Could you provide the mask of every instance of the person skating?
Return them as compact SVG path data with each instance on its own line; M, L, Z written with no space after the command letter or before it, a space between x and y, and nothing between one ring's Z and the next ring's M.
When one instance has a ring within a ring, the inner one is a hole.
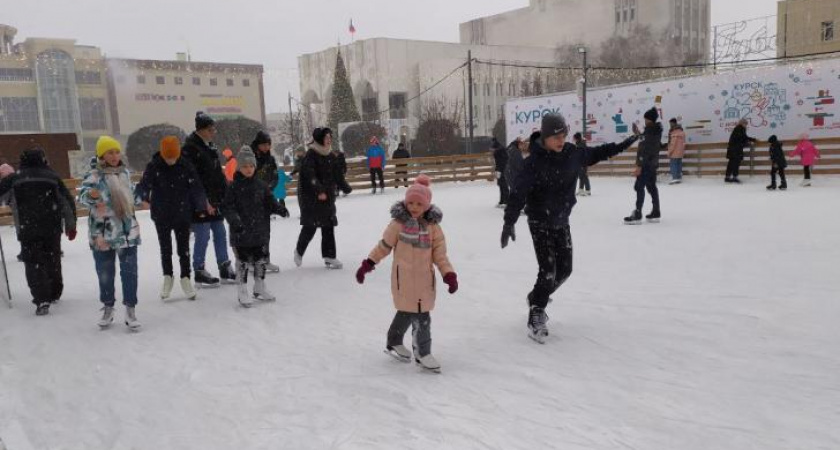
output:
M495 175L500 194L500 199L497 205L498 208L504 208L507 203L509 195L509 189L508 182L506 178L506 172L508 161L508 152L499 142L496 138L493 138L491 142L491 150L493 155L495 167Z
M169 299L174 283L174 273L172 261L172 236L174 232L179 263L179 284L185 296L190 300L196 299L196 292L191 280L191 266L189 245L191 222L193 215L207 214L210 208L195 169L181 156L181 144L177 136L167 136L161 140L159 152L153 156L152 160L147 166L140 182L135 188L135 196L141 201L150 205L152 219L155 225L159 244L163 276L163 283L160 294L161 299Z
M530 141L526 140L521 137L517 137L509 146L508 155L508 161L506 173L506 177L508 182L510 191L512 191L528 157L530 156Z
M42 316L49 313L50 304L61 299L64 288L61 261L61 236L63 231L71 242L76 237L76 212L75 201L57 173L48 166L44 151L39 146L24 150L20 158L20 171L11 173L0 180L0 196L8 196L14 215L17 235L21 248L20 258L25 265L25 274L37 315Z
M116 259L119 259L123 298L123 303L126 307L125 324L134 332L142 327L136 316L135 310L137 303L138 274L137 251L141 242L139 226L135 216L134 196L129 172L121 159L121 146L118 141L108 136L101 136L96 143L96 152L99 162L96 168L90 170L82 181L78 201L90 210L88 221L89 244L92 251L99 282L100 300L103 305L99 326L103 329L110 327L114 316L115 297Z
M370 139L370 146L367 151L367 165L370 172L372 189L372 194L376 194L376 179L379 178L380 193L384 193L385 185L383 171L386 165L386 157L385 152L376 136L375 136Z
M785 168L788 166L782 146L782 142L779 141L776 135L772 135L768 140L770 145L769 150L770 158L772 166L771 169L771 184L767 186L766 190L773 190L777 189L776 176L778 174L780 178L781 184L777 187L781 190L786 190L787 186L785 172Z
M328 128L316 128L313 132L313 139L301 165L298 187L298 200L301 211L301 230L294 254L294 261L297 266L301 266L303 256L317 229L321 228L321 253L327 268L340 269L344 266L336 257L336 247L334 229L338 224L335 203L336 186L347 195L353 190L346 182L331 152L332 140L332 131Z
M211 208L209 214L196 215L193 217L192 230L194 234L193 260L194 280L198 286L217 287L221 281L227 283L235 283L235 272L229 258L227 244L227 234L221 209L224 200L227 183L221 164L218 150L212 142L216 134L215 120L200 110L195 117L195 130L186 140L182 148L182 156L194 166ZM219 278L214 277L205 268L206 252L212 234Z
M406 189L409 185L408 178L408 173L406 169L408 165L404 163L396 164L396 178L395 183L398 188L401 183ZM410 154L403 143L399 143L398 148L393 152L392 159L397 160L412 158Z
M568 125L561 114L547 114L542 118L541 133L532 135L531 156L527 159L510 197L505 213L501 241L502 248L506 247L510 240L515 240L515 225L519 218L521 209L525 209L539 267L537 279L533 289L527 296L529 311L527 324L530 338L543 344L548 335L546 308L550 297L570 276L572 269L572 241L569 222L569 217L576 202L575 190L579 171L582 166L590 166L623 152L638 139L638 129L634 126L634 135L620 143L612 143L582 149L565 142L568 134Z
M591 196L591 185L590 180L588 176L588 167L584 166L581 169L579 176L579 182L577 196ZM574 134L573 139L576 146L582 149L585 149L586 143L583 138L582 134L578 132Z
M820 154L817 148L810 140L807 134L802 134L795 150L791 154L791 158L799 156L804 170L804 177L799 186L807 187L811 186L812 168L818 158L820 158Z
M748 121L745 119L741 119L731 133L727 148L727 152L726 156L728 161L725 178L725 183L733 183L740 184L741 182L738 177L741 163L744 157L744 149L749 145L756 142L756 139L747 135L747 129Z
M250 307L255 299L262 301L272 301L276 298L267 290L264 279L267 268L269 239L271 230L270 223L271 213L286 217L290 215L284 206L276 200L266 184L256 176L258 162L253 151L245 145L238 153L239 170L226 194L223 210L231 231L230 242L237 260L237 299L242 306ZM247 285L249 270L254 280L252 295L248 293Z
M445 237L441 227L442 211L431 203L432 193L429 187L430 179L422 173L408 189L404 200L391 207L392 220L386 228L381 240L362 263L356 274L357 283L363 284L366 275L374 270L376 266L393 251L394 257L391 273L391 291L397 312L387 333L386 352L401 361L409 362L412 354L403 344L403 338L408 328L412 327L414 361L427 370L440 371L440 365L431 354L430 312L434 309L436 296L434 269L435 265L441 274L450 294L454 294L458 289L457 275L447 256Z
M669 166L671 177L669 184L678 184L682 182L682 174L683 160L686 148L686 135L682 127L678 122L676 118L671 118L669 122L670 128L669 133L667 154L669 158Z
M636 178L634 188L636 192L636 201L635 208L630 216L624 218L625 224L640 224L642 219L642 210L645 198L645 189L650 194L652 205L651 213L645 216L648 221L657 222L661 219L660 200L658 188L656 184L659 161L659 154L662 147L661 141L663 129L658 120L659 116L655 108L651 108L644 114L645 126L638 149L634 174Z
M278 181L277 173L279 166L271 152L272 141L269 135L263 131L259 131L250 146L256 158L256 177L269 187L272 192L277 185ZM270 250L270 244L268 248L269 253L266 257L265 268L267 273L280 273L280 266L271 263Z

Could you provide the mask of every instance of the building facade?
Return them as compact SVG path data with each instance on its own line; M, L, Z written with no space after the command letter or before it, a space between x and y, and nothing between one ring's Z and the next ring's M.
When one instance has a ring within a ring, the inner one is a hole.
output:
M96 139L103 134L113 135L125 144L131 133L147 125L167 122L188 131L192 129L195 112L201 109L218 118L244 116L265 124L262 65L223 64L180 61L157 61L107 58L98 47L79 45L72 39L29 38L20 43L13 42L17 32L12 26L0 25L0 134L35 133L75 133L84 153L73 157L74 171L82 171L86 160L94 150Z
M711 32L710 26L711 0L531 0L528 7L492 16L479 18L460 25L460 39L462 44L491 45L512 45L555 48L566 45L583 45L590 49L591 54L597 55L600 45L612 36L629 34L636 27L649 27L653 35L671 39L682 52L684 57L690 57L705 61L709 59Z
M787 57L829 52L840 52L840 3L836 0L787 0L778 2L777 27L778 25L777 45L778 56Z

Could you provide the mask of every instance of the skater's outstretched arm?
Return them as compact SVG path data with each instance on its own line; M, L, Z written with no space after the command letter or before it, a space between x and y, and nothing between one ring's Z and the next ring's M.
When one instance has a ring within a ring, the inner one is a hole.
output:
M602 161L604 161L625 151L633 145L639 138L636 134L618 143L609 143L593 147L586 147L586 166L592 166Z

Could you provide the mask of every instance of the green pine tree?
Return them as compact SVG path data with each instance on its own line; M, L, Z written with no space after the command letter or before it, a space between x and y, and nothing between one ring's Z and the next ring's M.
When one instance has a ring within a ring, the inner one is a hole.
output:
M338 131L338 124L341 123L361 121L361 117L356 105L351 85L348 78L347 73L342 56L339 50L337 55L331 103L328 120L328 125L336 134Z

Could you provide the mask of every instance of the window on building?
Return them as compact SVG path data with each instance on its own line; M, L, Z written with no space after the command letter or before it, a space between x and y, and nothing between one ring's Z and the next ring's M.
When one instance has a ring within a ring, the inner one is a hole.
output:
M834 41L834 21L827 21L822 23L822 27L821 40L824 42Z
M250 87L250 79L243 79L242 82L242 86L245 87Z
M616 25L620 24L621 20L621 13L618 11L616 11L615 15L615 19Z
M486 120L488 121L492 120L492 110L490 105L486 105L485 109L486 111Z
M81 125L83 130L103 130L107 129L106 123L105 104L105 100L98 98L80 98L79 101Z
M27 68L0 68L0 81L20 82L21 81L34 81L33 74L32 70Z
M27 131L41 131L37 102L37 98L33 97L0 97L0 109L3 113L0 117L0 132Z
M623 22L628 22L628 12L625 8L622 13Z
M101 84L101 73L98 71L75 71L76 84L93 85L97 85Z
M40 112L43 118L43 130L48 133L73 132L77 131L79 120L78 111L79 105L76 91L75 74L73 59L68 53L55 49L50 49L38 54L36 62L37 86Z
M508 95L511 96L515 96L516 94L516 83L514 82L510 82L508 88Z
M146 79L145 75L138 75L137 78L137 84L144 84L146 83Z
M229 87L233 87L234 85L234 80L229 78L227 79L226 80L226 86Z
M635 21L635 8L631 8L630 11L630 22Z
M183 85L183 78L178 76L177 76L175 77L174 78L174 84L177 85Z
M217 86L218 84L218 79L214 78L210 78L209 84L211 85L209 86Z
M407 110L406 105L407 93L403 92L389 92L389 97L390 119L407 119Z
M156 84L159 85L164 85L165 83L165 77L163 76L156 76Z
M201 78L199 77L193 77L192 80L192 84L196 86L200 86L201 84Z
M363 98L361 104L362 102L362 113L365 120L374 120L378 119L378 99L375 97L368 98Z

